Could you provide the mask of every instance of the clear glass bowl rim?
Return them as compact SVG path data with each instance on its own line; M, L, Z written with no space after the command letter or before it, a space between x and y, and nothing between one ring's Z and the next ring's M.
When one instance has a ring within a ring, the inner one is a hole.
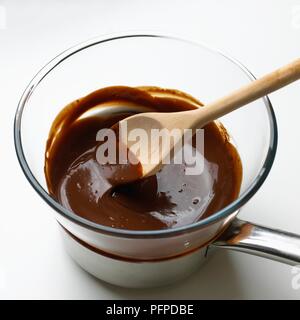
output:
M254 76L245 66L235 59L220 51L209 47L201 43L185 39L172 35L153 33L136 32L132 33L119 33L115 35L107 35L94 38L74 46L64 51L58 55L47 64L36 74L27 87L22 95L17 108L14 123L14 140L16 153L21 167L28 181L39 195L57 212L65 218L82 226L91 230L120 237L139 238L152 238L169 237L197 230L225 218L238 210L256 193L263 183L268 175L273 164L276 153L278 138L277 124L275 114L269 98L266 95L263 99L268 113L270 125L270 142L267 154L262 167L259 173L250 185L237 199L221 210L206 218L195 223L176 228L150 231L117 229L97 224L81 217L63 207L51 197L45 189L39 183L31 171L22 148L21 129L22 115L24 110L31 95L38 86L41 81L56 67L62 62L76 53L88 48L105 42L118 40L126 38L137 38L141 37L146 38L159 38L178 41L195 46L199 46L213 53L216 53L227 59L240 68L251 81L255 80Z

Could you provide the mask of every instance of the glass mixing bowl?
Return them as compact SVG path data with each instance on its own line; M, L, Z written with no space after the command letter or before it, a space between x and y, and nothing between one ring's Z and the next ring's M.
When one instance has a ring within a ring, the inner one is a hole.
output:
M61 225L78 240L96 249L122 259L132 259L140 261L150 261L168 259L188 253L212 243L229 225L237 214L239 209L251 198L260 187L270 171L276 151L277 137L276 121L272 107L267 97L258 100L219 119L229 132L239 152L243 166L243 179L239 197L228 206L208 217L192 224L177 228L154 231L134 231L118 229L96 224L77 215L63 207L48 194L44 173L44 158L45 146L50 127L56 115L66 104L99 88L115 85L138 86L155 86L178 89L190 94L204 103L212 101L248 83L254 79L250 72L238 62L219 52L193 42L164 35L136 34L131 35L127 34L90 40L65 51L47 64L31 81L20 100L15 120L15 144L18 158L26 177L35 190L54 210L56 218Z

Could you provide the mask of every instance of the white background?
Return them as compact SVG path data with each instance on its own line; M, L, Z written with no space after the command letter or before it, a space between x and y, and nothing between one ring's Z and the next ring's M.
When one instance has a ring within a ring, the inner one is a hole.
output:
M240 253L219 251L201 270L183 282L169 287L147 290L131 290L112 286L97 280L79 268L66 254L61 245L57 226L50 209L37 195L23 176L15 155L13 140L13 119L20 95L34 74L49 60L66 48L92 37L107 33L140 29L166 31L206 43L222 50L241 61L257 76L261 75L300 56L300 0L253 0L249 1L229 0L223 1L185 0L152 0L68 1L0 0L0 79L0 273L0 298L75 299L186 298L267 299L300 299L300 289L292 289L292 272L289 266ZM274 166L265 184L247 206L240 213L241 218L300 234L300 160L299 141L300 97L299 82L291 86L271 95L279 125L279 146Z

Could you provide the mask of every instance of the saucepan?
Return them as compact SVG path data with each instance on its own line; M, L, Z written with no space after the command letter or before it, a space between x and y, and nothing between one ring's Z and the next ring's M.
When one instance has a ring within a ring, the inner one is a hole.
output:
M142 86L155 86L178 89L190 94L204 103L211 101L253 80L254 76L240 63L224 54L201 44L167 35L136 33L138 34L121 34L96 38L83 43L63 52L41 69L29 84L20 100L15 119L14 133L16 152L21 166L27 179L34 189L51 207L59 226L67 251L80 266L98 278L116 285L131 287L148 287L168 284L183 278L199 268L202 262L208 259L212 248L218 247L245 252L290 264L300 264L300 237L297 235L256 225L237 218L239 210L248 202L261 186L270 172L276 152L277 142L277 130L275 114L267 96L219 119L228 131L234 144L238 149L243 165L243 178L239 197L223 209L204 219L189 225L170 229L150 231L137 231L118 229L96 224L77 215L63 207L48 194L44 173L44 157L46 140L53 120L60 110L70 102L100 88L113 85Z

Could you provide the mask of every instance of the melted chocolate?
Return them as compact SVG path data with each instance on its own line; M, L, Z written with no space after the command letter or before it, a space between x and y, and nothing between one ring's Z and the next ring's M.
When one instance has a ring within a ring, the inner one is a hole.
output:
M223 208L238 197L241 183L242 168L237 149L230 143L225 128L214 122L204 126L204 172L199 175L186 175L187 164L166 164L156 175L129 183L124 184L127 175L139 177L141 166L102 165L97 162L95 154L99 144L96 140L97 132L103 128L110 128L126 117L141 112L166 112L183 111L201 107L201 103L190 96L179 91L148 87L133 88L120 86L101 89L81 99L74 101L63 109L56 118L52 126L47 143L45 162L45 174L50 194L65 207L80 216L97 223L111 227L134 230L153 230L177 227L193 223L210 215ZM195 140L189 146L195 149Z

